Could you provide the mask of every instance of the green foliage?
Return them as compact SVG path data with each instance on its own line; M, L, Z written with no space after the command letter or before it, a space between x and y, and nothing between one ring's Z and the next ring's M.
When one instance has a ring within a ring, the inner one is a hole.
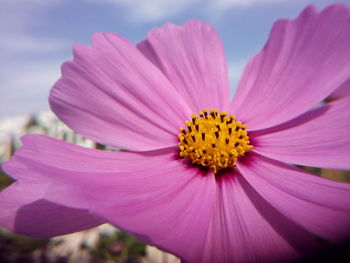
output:
M10 233L0 230L0 258L2 263L13 262L33 262L33 253L36 251L43 253L48 242L48 239L36 239Z
M117 231L112 235L108 235L102 234L96 247L92 252L93 262L100 262L111 261L123 263L139 263L141 258L141 257L145 255L145 244L141 243L134 238L130 235L124 232Z

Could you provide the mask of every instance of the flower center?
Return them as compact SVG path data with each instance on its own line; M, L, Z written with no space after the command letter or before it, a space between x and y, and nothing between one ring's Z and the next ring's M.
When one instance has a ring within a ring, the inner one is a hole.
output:
M180 150L180 157L190 159L193 164L197 164L208 167L213 170L214 174L220 170L229 167L234 167L238 157L243 156L246 151L250 151L253 147L250 143L246 129L246 125L242 125L241 121L235 121L235 117L224 112L219 112L216 110L212 110L208 111L204 109L198 116L194 114L192 116L192 121L185 121L186 129L180 128L181 133L178 135L180 142L178 143Z

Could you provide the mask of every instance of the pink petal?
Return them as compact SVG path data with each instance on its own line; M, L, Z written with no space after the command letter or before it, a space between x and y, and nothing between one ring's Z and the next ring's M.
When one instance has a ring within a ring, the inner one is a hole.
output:
M237 92L231 104L231 111L252 130L267 128L291 119L305 112L328 96L347 80L350 75L350 13L348 8L343 5L335 4L318 13L312 6L305 9L296 20L278 20L274 25L267 43L261 52L249 62L239 83Z
M350 138L349 134L350 128L350 97L321 106L297 118L279 126L261 131L252 132L251 135L254 139L254 151L271 158L290 163L311 166L335 169L350 169Z
M138 151L149 150L168 147L176 144L178 129L192 113L189 106L185 104L182 97L172 86L162 72L146 59L136 47L118 35L110 33L101 33L93 35L93 47L78 45L74 46L74 60L62 65L62 78L55 84L50 94L50 104L52 109L67 125L80 134L100 143Z
M336 90L330 95L328 99L331 100L336 100L348 97L350 94L350 77L348 81L347 81L343 84Z
M261 196L274 207L288 218L304 228L308 231L322 238L333 241L343 241L350 238L350 184L344 184L332 181L316 176L282 163L258 155L253 153L247 158L245 162L239 162L238 168L244 177Z
M303 254L312 252L315 244L310 235L298 226L290 221L282 215L262 198L247 182L240 174L233 175L229 175L218 182L216 198L216 204L208 234L206 246L204 250L205 255L201 262L215 263L230 262L289 262L298 258Z
M120 187L116 186L117 180L113 180L114 189L110 188L105 193L113 196L117 199L105 205L97 205L94 210L108 221L125 230L133 234L143 241L175 254L187 262L201 262L202 255L209 224L212 215L215 193L214 182L214 175L203 175L197 169L193 170L181 166L180 162L175 162L171 165L163 165L156 170L148 172L147 179L142 181L140 185L126 186L127 182L123 182ZM118 179L120 182L124 179ZM124 188L128 189L123 191Z
M214 203L215 191L215 177L196 168L190 168L187 163L176 159L177 152L173 150L156 151L139 154L127 152L105 151L84 148L44 136L30 135L23 138L24 145L4 167L9 174L21 180L28 178L50 182L50 186L46 192L48 200L62 205L82 209L86 209L115 225L136 235L139 239L158 246L179 256L189 262L199 262L197 258L201 256Z
M192 20L182 26L178 26L171 24L167 24L160 28L153 29L148 35L146 40L140 43L138 47L148 59L154 63L168 78L181 94L186 102L191 106L192 112L197 112L203 109L217 109L222 110L227 109L229 102L229 85L226 61L222 44L220 39L215 30L208 24Z
M47 182L27 181L22 182L16 182L1 192L0 193L0 225L8 229L17 233L34 237L50 237L74 232L97 226L105 222L90 214L88 210L84 209L75 209L63 206L46 200L45 195L49 186Z

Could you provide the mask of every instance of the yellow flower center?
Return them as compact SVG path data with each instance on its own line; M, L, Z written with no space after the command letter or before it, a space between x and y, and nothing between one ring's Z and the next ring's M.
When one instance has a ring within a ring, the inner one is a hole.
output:
M198 116L193 113L191 121L185 121L186 129L180 127L179 141L180 157L190 159L193 164L197 164L208 167L215 173L222 169L235 166L238 157L243 156L246 151L250 151L253 147L250 143L246 129L246 125L242 125L241 121L235 121L235 117L224 112L218 113L217 109L208 111L204 109L201 113L200 111Z

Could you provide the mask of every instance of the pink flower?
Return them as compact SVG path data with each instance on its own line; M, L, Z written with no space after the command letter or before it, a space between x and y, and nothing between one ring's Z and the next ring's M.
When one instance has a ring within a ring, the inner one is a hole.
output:
M51 109L73 130L100 143L122 148L128 151L104 151L84 148L41 135L28 135L23 138L24 145L2 168L17 181L0 194L0 224L21 234L37 237L53 236L76 231L109 222L133 234L141 240L175 254L187 262L279 262L296 258L318 248L319 243L309 233L335 243L349 239L350 219L350 185L327 180L289 165L294 164L334 169L350 169L350 100L347 81L350 76L350 12L344 5L333 5L320 12L309 6L296 20L280 20L275 23L266 46L247 65L234 98L230 101L227 68L221 43L213 28L203 22L191 21L182 26L169 24L152 30L144 41L135 46L118 35L109 33L94 34L92 46L75 45L74 60L63 64L62 77L51 90L50 99ZM215 109L219 112L208 119L198 115L204 109ZM336 94L334 101L323 105L317 104L332 94ZM235 115L242 125L226 116L222 112ZM336 90L343 85L341 93Z

